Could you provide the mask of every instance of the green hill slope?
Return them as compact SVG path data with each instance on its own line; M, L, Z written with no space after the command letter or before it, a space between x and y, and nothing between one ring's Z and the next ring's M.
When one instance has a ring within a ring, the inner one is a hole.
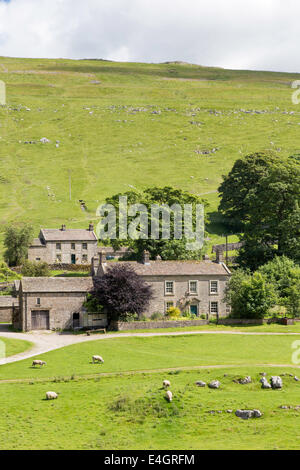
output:
M233 71L179 63L155 64L121 63L93 60L80 61L0 58L0 79L7 84L7 106L0 109L0 232L7 222L30 221L37 231L40 226L57 228L63 221L69 227L85 227L90 220L96 220L96 207L108 196L134 187L139 189L152 185L173 185L205 196L211 205L210 210L216 210L218 198L216 191L223 175L228 172L238 156L262 149L277 149L282 158L300 150L300 107L292 104L291 81L300 79L300 75L268 72ZM79 203L80 198L85 200L88 210L83 213ZM210 235L213 241L218 240L218 229ZM72 188L71 201L69 191L69 171L71 175ZM42 137L49 139L50 143L40 143Z

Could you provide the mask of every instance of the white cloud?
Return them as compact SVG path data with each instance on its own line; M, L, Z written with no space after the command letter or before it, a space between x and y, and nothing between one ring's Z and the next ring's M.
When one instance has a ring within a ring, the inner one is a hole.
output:
M237 68L280 70L300 72L300 56L298 52L300 3L296 0L209 0L120 0L12 0L7 4L0 0L0 55L24 57L40 57L99 58L128 61L160 62L170 60L179 60L201 64Z

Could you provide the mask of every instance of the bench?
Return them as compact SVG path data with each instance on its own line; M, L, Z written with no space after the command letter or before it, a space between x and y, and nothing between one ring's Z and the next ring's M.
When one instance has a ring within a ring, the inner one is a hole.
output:
M106 330L105 328L101 328L99 329L87 330L86 333L88 337L89 335L90 337L91 333L103 332L105 334L106 334Z

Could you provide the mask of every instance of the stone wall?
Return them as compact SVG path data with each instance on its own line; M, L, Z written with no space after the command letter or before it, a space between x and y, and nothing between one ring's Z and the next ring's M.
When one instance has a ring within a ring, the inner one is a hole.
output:
M8 307L6 308L0 307L0 323L6 322L7 323L11 323L12 321L13 311L13 307Z
M144 321L130 322L114 322L110 324L110 330L118 331L127 330L149 329L166 328L180 328L192 326L200 326L209 324L209 320L193 320L187 321L181 320L175 321L177 320L172 320L168 321L150 321L142 322Z

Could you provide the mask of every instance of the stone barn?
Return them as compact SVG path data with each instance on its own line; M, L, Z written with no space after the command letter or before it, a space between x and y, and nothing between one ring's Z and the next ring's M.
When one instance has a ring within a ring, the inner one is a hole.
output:
M39 277L33 278L25 277L20 281L19 288L19 315L15 316L13 324L15 328L23 331L38 330L60 330L84 327L106 326L106 316L87 312L84 305L88 292L93 288L93 282L91 277L51 277Z
M0 295L0 323L12 323L13 318L14 314L18 311L19 303L19 301L17 297L9 296L4 296Z

